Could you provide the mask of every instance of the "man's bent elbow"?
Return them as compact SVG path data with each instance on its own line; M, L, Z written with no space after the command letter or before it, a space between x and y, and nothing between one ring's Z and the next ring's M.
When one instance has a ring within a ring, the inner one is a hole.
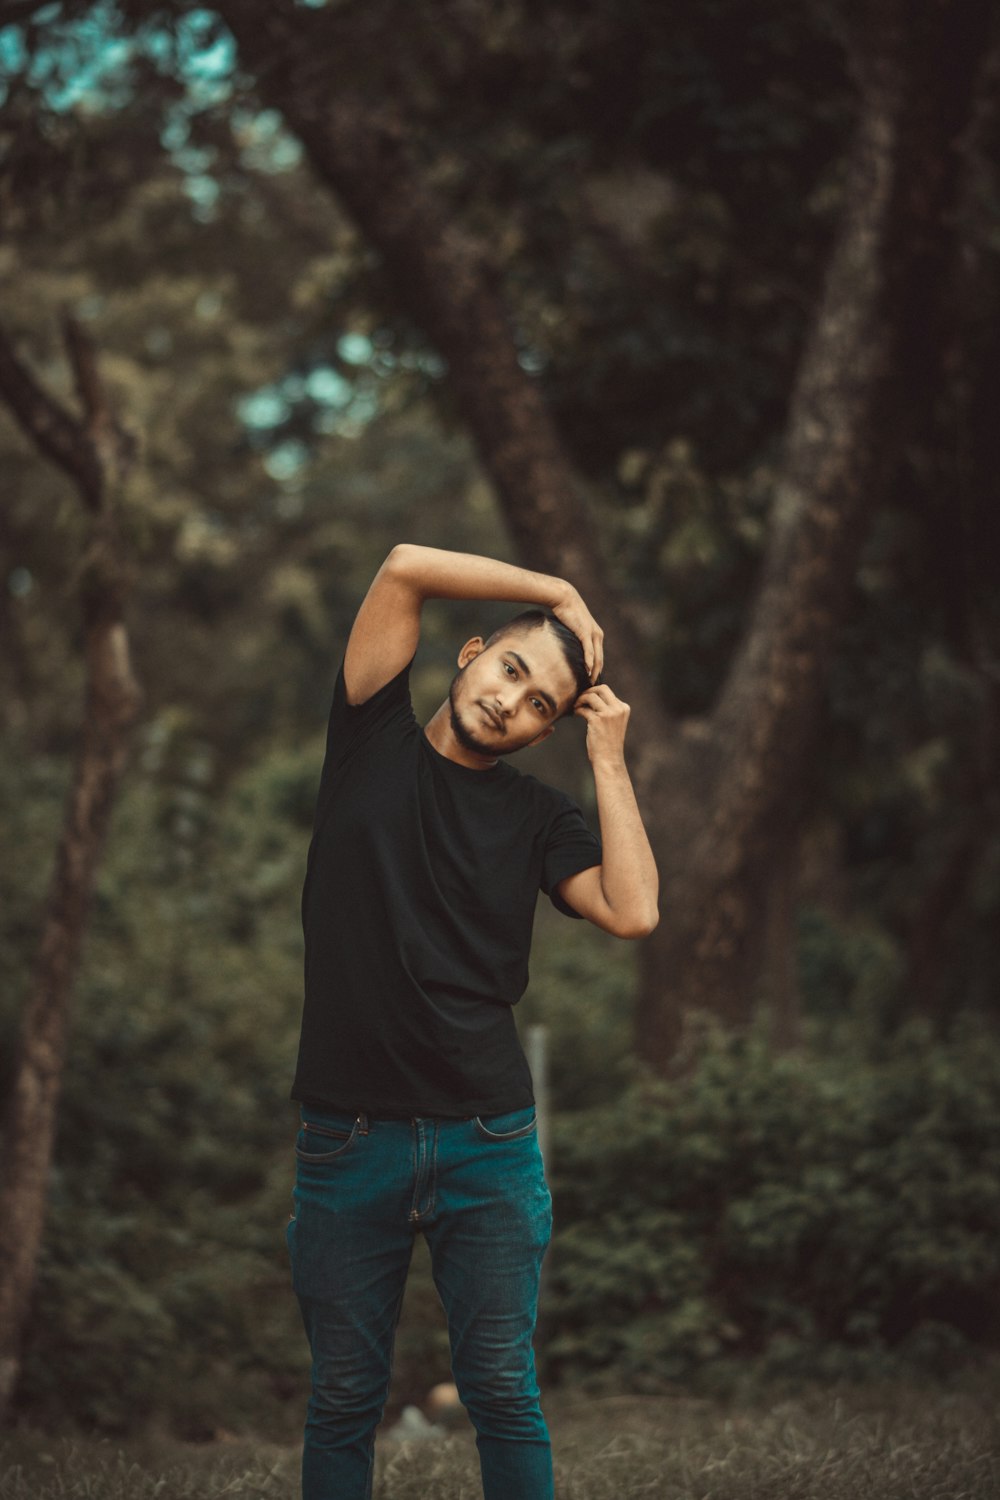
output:
M649 936L655 929L659 922L659 909L653 908L648 912L631 916L617 924L613 930L615 935L625 940L637 940Z
M426 566L425 550L417 544L402 542L394 545L385 558L377 576L397 588L403 589L422 600L426 597L423 585L424 570Z
M414 546L410 543L402 542L394 545L387 555L382 565L382 571L403 572L414 563Z

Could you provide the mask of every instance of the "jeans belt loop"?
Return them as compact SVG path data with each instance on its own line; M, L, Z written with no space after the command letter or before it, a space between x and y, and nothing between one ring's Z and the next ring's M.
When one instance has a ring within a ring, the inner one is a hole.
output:
M367 1136L369 1132L369 1120L366 1113L362 1112L357 1115L357 1123L359 1134L363 1136Z

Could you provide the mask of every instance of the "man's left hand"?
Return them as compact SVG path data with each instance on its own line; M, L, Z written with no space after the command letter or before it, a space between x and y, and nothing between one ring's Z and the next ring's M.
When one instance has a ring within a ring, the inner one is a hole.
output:
M574 705L573 713L585 719L587 733L586 746L591 763L624 763L624 741L630 710L629 705L619 700L605 683L588 689L578 697Z

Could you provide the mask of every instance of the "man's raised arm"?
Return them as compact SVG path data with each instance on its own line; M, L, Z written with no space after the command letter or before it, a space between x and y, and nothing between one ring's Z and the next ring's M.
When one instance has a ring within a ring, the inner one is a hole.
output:
M422 604L430 598L519 602L548 608L580 638L592 682L599 676L603 663L603 633L574 587L565 580L524 569L493 559L401 542L392 549L373 580L352 627L345 660L345 684L349 704L363 704L413 658L419 639Z

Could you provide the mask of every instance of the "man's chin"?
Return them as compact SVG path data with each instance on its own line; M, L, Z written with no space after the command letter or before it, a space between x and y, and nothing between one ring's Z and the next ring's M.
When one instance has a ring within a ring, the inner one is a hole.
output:
M511 753L513 748L498 735L494 738L488 738L469 728L468 724L453 709L451 717L452 729L458 742L469 752L491 761L498 757Z

